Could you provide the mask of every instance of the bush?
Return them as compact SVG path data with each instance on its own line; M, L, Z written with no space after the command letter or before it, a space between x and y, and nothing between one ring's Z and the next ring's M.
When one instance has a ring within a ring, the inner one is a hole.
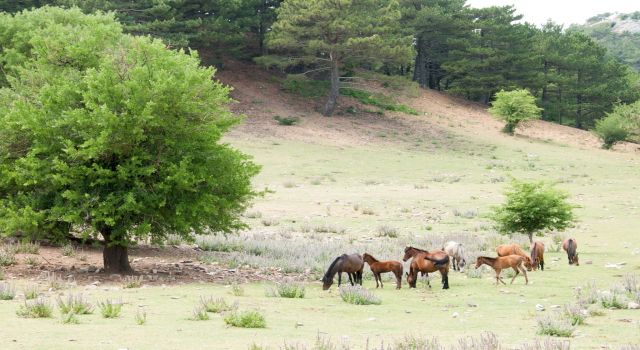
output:
M39 253L40 243L22 242L17 245L17 246L15 250L16 253L29 254L37 254Z
M32 285L30 286L25 288L24 293L25 299L28 300L35 299L39 296L40 292L39 291L39 287L36 285Z
M238 306L237 302L233 304L228 304L225 299L221 298L213 299L213 297L205 298L201 296L201 304L206 311L207 312L220 313L237 309Z
M353 286L346 285L348 286L341 286L339 290L341 298L346 302L351 304L360 305L377 305L381 304L381 300L371 292L359 285Z
M122 302L113 302L112 300L108 299L106 301L98 303L101 313L104 318L115 318L119 317L121 312L122 306Z
M10 246L5 246L0 248L0 266L10 266L16 264L15 254L15 250Z
M616 288L612 288L612 289L601 292L599 295L601 305L605 308L614 309L628 309L628 299L625 294Z
M93 305L83 298L82 294L75 295L77 296L68 295L66 301L59 297L58 300L58 304L61 314L67 314L69 313L77 315L92 314L94 309Z
M509 134L513 134L517 125L521 122L526 120L539 119L542 109L538 107L535 102L535 98L525 89L509 91L502 90L495 95L495 99L488 111L493 115L506 123L503 131Z
M561 314L557 313L555 314L542 316L537 318L538 334L545 335L561 337L571 337L575 329L571 322Z
M244 288L242 285L235 283L234 282L231 286L231 291L232 295L237 296L244 296L245 290L244 292Z
M574 206L567 203L568 194L555 188L551 185L544 182L522 182L514 180L506 194L507 203L494 208L493 214L489 216L496 222L497 230L504 234L519 233L527 234L531 243L534 233L544 230L564 230L574 221L573 210Z
M567 304L564 308L564 315L570 322L574 326L583 324L588 314L587 310L583 309L581 305L577 304L571 305Z
M147 315L145 310L142 308L138 308L138 309L134 317L136 324L141 325L147 324L146 323L147 319Z
M409 107L405 105L399 104L394 103L390 98L382 95L375 94L362 90L348 88L340 89L340 93L345 96L349 96L355 98L360 102L364 104L371 105L378 107L384 110L395 111L413 115L417 115L419 114L416 110Z
M288 75L286 79L283 81L282 86L283 90L300 96L310 98L326 96L329 92L330 82L323 80L312 80L303 75Z
M305 287L303 284L291 281L285 281L276 284L275 288L267 288L267 296L273 297L292 298L305 298Z
M12 300L14 299L16 294L15 289L11 284L5 283L0 283L0 300Z
M141 276L126 276L125 279L124 283L123 288L128 289L136 288L140 288L143 284L144 276L140 275Z
M71 244L67 244L63 246L62 245L61 254L64 256L70 257L74 257L76 254L76 248Z
M224 322L229 325L234 327L245 328L266 328L266 320L264 316L257 309L252 311L244 311L239 313L237 312L230 313L224 317Z
M69 313L62 313L61 316L61 323L66 324L79 324L80 322L76 314L75 314L71 312Z
M28 318L48 318L52 317L53 310L50 304L44 299L40 298L33 301L27 301L15 312L19 317Z
M393 227L386 225L383 225L379 226L377 231L378 231L379 236L384 237L396 238L399 236L398 231L395 227Z
M277 121L279 126L280 125L285 126L289 126L297 124L300 120L300 118L296 117L286 117L274 116L273 119Z
M593 131L603 142L602 148L606 149L610 149L615 143L626 140L629 136L629 126L628 121L621 116L616 114L610 114L604 118L596 121L596 125Z
M201 305L198 305L193 309L192 314L191 320L198 321L200 321L209 320L210 318L204 305L200 304Z

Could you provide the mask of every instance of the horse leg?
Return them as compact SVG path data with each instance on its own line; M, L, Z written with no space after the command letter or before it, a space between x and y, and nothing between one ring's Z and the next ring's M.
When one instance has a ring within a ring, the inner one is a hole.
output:
M522 267L521 268L525 278L526 283L524 284L528 284L528 277L526 271L526 269Z
M353 274L351 273L347 273L348 277L349 277L349 281L352 286L354 286L355 275L354 275L352 280L352 276Z
M357 272L357 276L359 281L359 283L362 287L363 279L363 270L361 270Z
M341 278L342 272L339 272L338 275L338 288L341 284Z
M401 284L402 272L396 271L394 273L396 277L396 289L401 289Z
M544 260L542 259L541 258L539 262L541 270L544 271Z
M449 289L448 278L448 271L444 270L444 272L442 271L440 271L442 275L443 281L444 284L443 289Z
M383 283L381 277L381 273L378 273L378 278L380 282L380 288L383 288Z
M519 271L517 267L513 267L513 269L515 272L515 274L512 279L510 283L511 285L519 273ZM518 268L522 268L521 266Z

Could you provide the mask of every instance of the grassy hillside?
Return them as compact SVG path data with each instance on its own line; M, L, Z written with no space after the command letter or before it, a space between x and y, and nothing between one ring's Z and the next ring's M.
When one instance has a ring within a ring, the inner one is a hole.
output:
M438 337L443 344L453 344L461 337L477 337L490 330L506 348L538 340L536 318L556 312L553 306L576 302L576 288L593 281L600 290L609 289L630 273L640 274L640 242L636 231L640 213L640 160L633 144L622 144L616 152L600 150L597 140L589 133L538 121L522 128L514 138L499 133L500 125L489 117L482 107L432 92L421 92L417 97L401 96L390 90L379 90L418 111L418 116L396 112L361 112L369 108L354 99L344 99L337 117L322 118L313 108L320 102L283 92L279 78L248 66L220 72L223 81L234 86L235 110L246 114L246 120L225 140L250 155L264 167L254 185L271 190L246 213L250 229L238 236L204 238L198 242L205 251L200 258L211 266L273 268L296 273L307 280L305 299L267 298L265 288L273 284L245 284L243 296L232 295L230 286L199 283L123 290L118 286L80 286L46 295L82 292L92 301L121 297L125 304L122 317L114 320L103 319L98 315L80 316L81 325L65 325L54 319L37 320L16 318L15 311L22 301L0 301L0 337L3 349L40 348L46 338L48 349L122 348L139 349L247 349L253 344L276 350L286 344L313 345L317 336L358 349L405 342L405 337ZM495 287L492 272L451 273L451 290L441 290L437 273L430 289L421 282L419 288L395 290L388 275L384 290L375 290L375 281L367 273L364 284L383 300L381 305L355 306L341 301L336 286L324 293L318 280L332 259L342 253L367 251L380 258L400 260L406 243L433 249L452 238L466 243L471 255L492 254L496 244L513 240L526 244L521 238L497 236L485 215L503 199L502 193L510 178L551 180L570 193L580 222L566 233L549 233L542 239L547 246L545 271L529 272L529 286L519 276L513 285ZM602 316L589 317L567 341L576 349L614 348L640 342L640 310L605 310ZM211 296L238 302L241 309L261 309L267 320L267 329L227 328L219 315L198 323L188 319L200 296ZM565 253L557 251L557 240L567 235L577 238L581 266L568 266ZM140 306L146 308L149 320L145 326L136 326L133 317ZM301 117L299 125L279 126L274 115ZM14 283L20 286L43 282L17 279ZM536 311L536 304L544 305L546 311ZM615 268L605 267L613 263L624 263ZM348 113L349 106L359 112Z

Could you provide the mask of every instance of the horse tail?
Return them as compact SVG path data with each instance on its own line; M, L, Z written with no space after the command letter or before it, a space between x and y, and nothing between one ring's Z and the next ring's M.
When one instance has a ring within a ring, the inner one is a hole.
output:
M575 241L571 238L569 238L567 245L567 252L570 257L571 257L575 256L576 252L576 245Z
M445 257L442 259L436 259L425 256L425 259L429 260L434 263L434 264L436 267L440 267L449 263L450 259L448 255L445 254Z
M342 257L343 256L339 256L332 262L328 269L323 278L323 281L329 280L332 277L330 276L331 272L337 263Z

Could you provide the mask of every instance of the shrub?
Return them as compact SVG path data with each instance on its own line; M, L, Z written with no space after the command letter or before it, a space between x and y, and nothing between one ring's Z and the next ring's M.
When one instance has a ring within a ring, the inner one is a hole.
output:
M564 230L574 221L573 210L574 206L567 202L568 194L555 188L550 184L543 182L523 182L514 180L505 194L507 200L505 204L493 208L493 213L490 217L496 224L498 230L503 234L520 233L527 234L531 243L533 234L545 230Z
M377 305L381 304L381 300L371 292L359 285L353 286L345 285L347 286L341 286L339 290L341 298L346 302L351 304L360 305Z
M443 349L438 339L434 338L429 339L425 337L419 337L412 335L408 335L400 340L396 341L394 345L393 350L438 350Z
M200 321L209 320L210 318L204 305L200 304L193 309L192 314L191 320L198 321Z
M50 304L46 300L42 298L37 299L32 301L27 301L15 312L19 317L28 318L48 318L52 317L53 310Z
M27 264L31 266L35 266L39 265L39 260L37 257L33 256L29 256L25 258L24 262Z
M76 314L75 314L71 312L69 313L62 313L61 316L61 323L66 324L79 324L80 322Z
M119 317L122 309L122 302L115 302L109 299L108 299L103 302L99 302L98 305L100 309L101 313L104 318L115 318Z
M521 90L507 91L502 90L495 95L495 99L488 111L493 115L506 123L503 131L509 134L513 134L518 124L524 120L539 119L542 109L538 107L535 102L535 97L530 94L528 90L522 89Z
M139 276L126 276L125 279L124 283L123 288L128 289L136 288L140 288L142 285L144 278L145 277L141 275Z
M604 308L617 309L627 309L628 305L628 299L625 294L616 288L612 288L612 289L604 291L599 294L600 303Z
M207 298L201 297L201 304L206 311L207 312L220 313L237 309L238 305L237 302L233 304L228 304L225 299L221 298L213 299L213 297L209 297Z
M305 287L303 284L291 281L285 281L276 284L275 288L267 288L267 296L273 297L292 298L305 298Z
M340 90L341 95L353 97L360 102L364 104L371 105L378 107L384 110L395 111L413 115L417 115L419 114L416 110L405 105L399 104L394 103L391 98L380 94L374 94L363 90L348 88L344 88Z
M224 322L229 325L233 327L246 328L266 328L266 320L263 314L256 310L251 311L235 312L227 314L224 318Z
M627 293L635 293L640 291L640 280L638 279L638 275L634 274L626 274L623 278L622 284L624 288Z
M277 121L278 125L285 126L291 126L297 124L300 120L300 118L296 117L286 117L274 116L273 119Z
M37 254L39 253L40 243L22 242L17 245L17 246L15 250L16 253L29 254Z
M583 309L581 305L577 304L571 305L568 304L564 306L564 315L570 322L574 326L583 324L588 314L587 311Z
M593 131L603 142L602 148L606 149L610 149L615 143L626 140L629 136L629 128L628 121L621 116L616 114L610 114L604 118L596 121L596 125Z
M330 86L328 81L322 80L315 80L307 78L305 75L288 75L286 79L282 83L283 90L300 96L309 98L326 96Z
M244 288L242 285L235 283L234 282L231 286L231 291L232 295L237 296L244 296L245 290L244 292Z
M65 283L60 276L55 273L51 272L47 272L46 274L46 278L49 289L54 290L59 290L64 288L65 287Z
M70 257L74 257L76 254L76 248L71 244L67 244L61 247L61 254L64 256Z
M4 283L0 283L0 300L13 300L15 297L16 291L15 293L15 289L12 284Z
M398 235L398 231L396 228L386 225L382 225L380 226L379 226L377 231L379 236L384 237L396 238L400 235Z
M136 324L141 325L147 324L146 323L147 319L147 315L145 310L142 308L138 308L138 309L134 317Z
M541 316L537 318L538 334L545 335L561 337L571 337L575 329L571 322L561 314L555 313L556 314Z
M35 299L39 296L40 292L39 291L39 287L36 285L31 285L27 287L26 287L24 291L25 299L29 300L34 299Z
M15 254L15 250L11 248L13 247L8 246L4 246L0 248L0 266L10 266L16 264Z
M59 297L57 302L61 313L64 314L70 313L72 314L79 315L92 314L94 309L93 305L92 305L80 294L75 296L70 294L67 297L66 301Z

